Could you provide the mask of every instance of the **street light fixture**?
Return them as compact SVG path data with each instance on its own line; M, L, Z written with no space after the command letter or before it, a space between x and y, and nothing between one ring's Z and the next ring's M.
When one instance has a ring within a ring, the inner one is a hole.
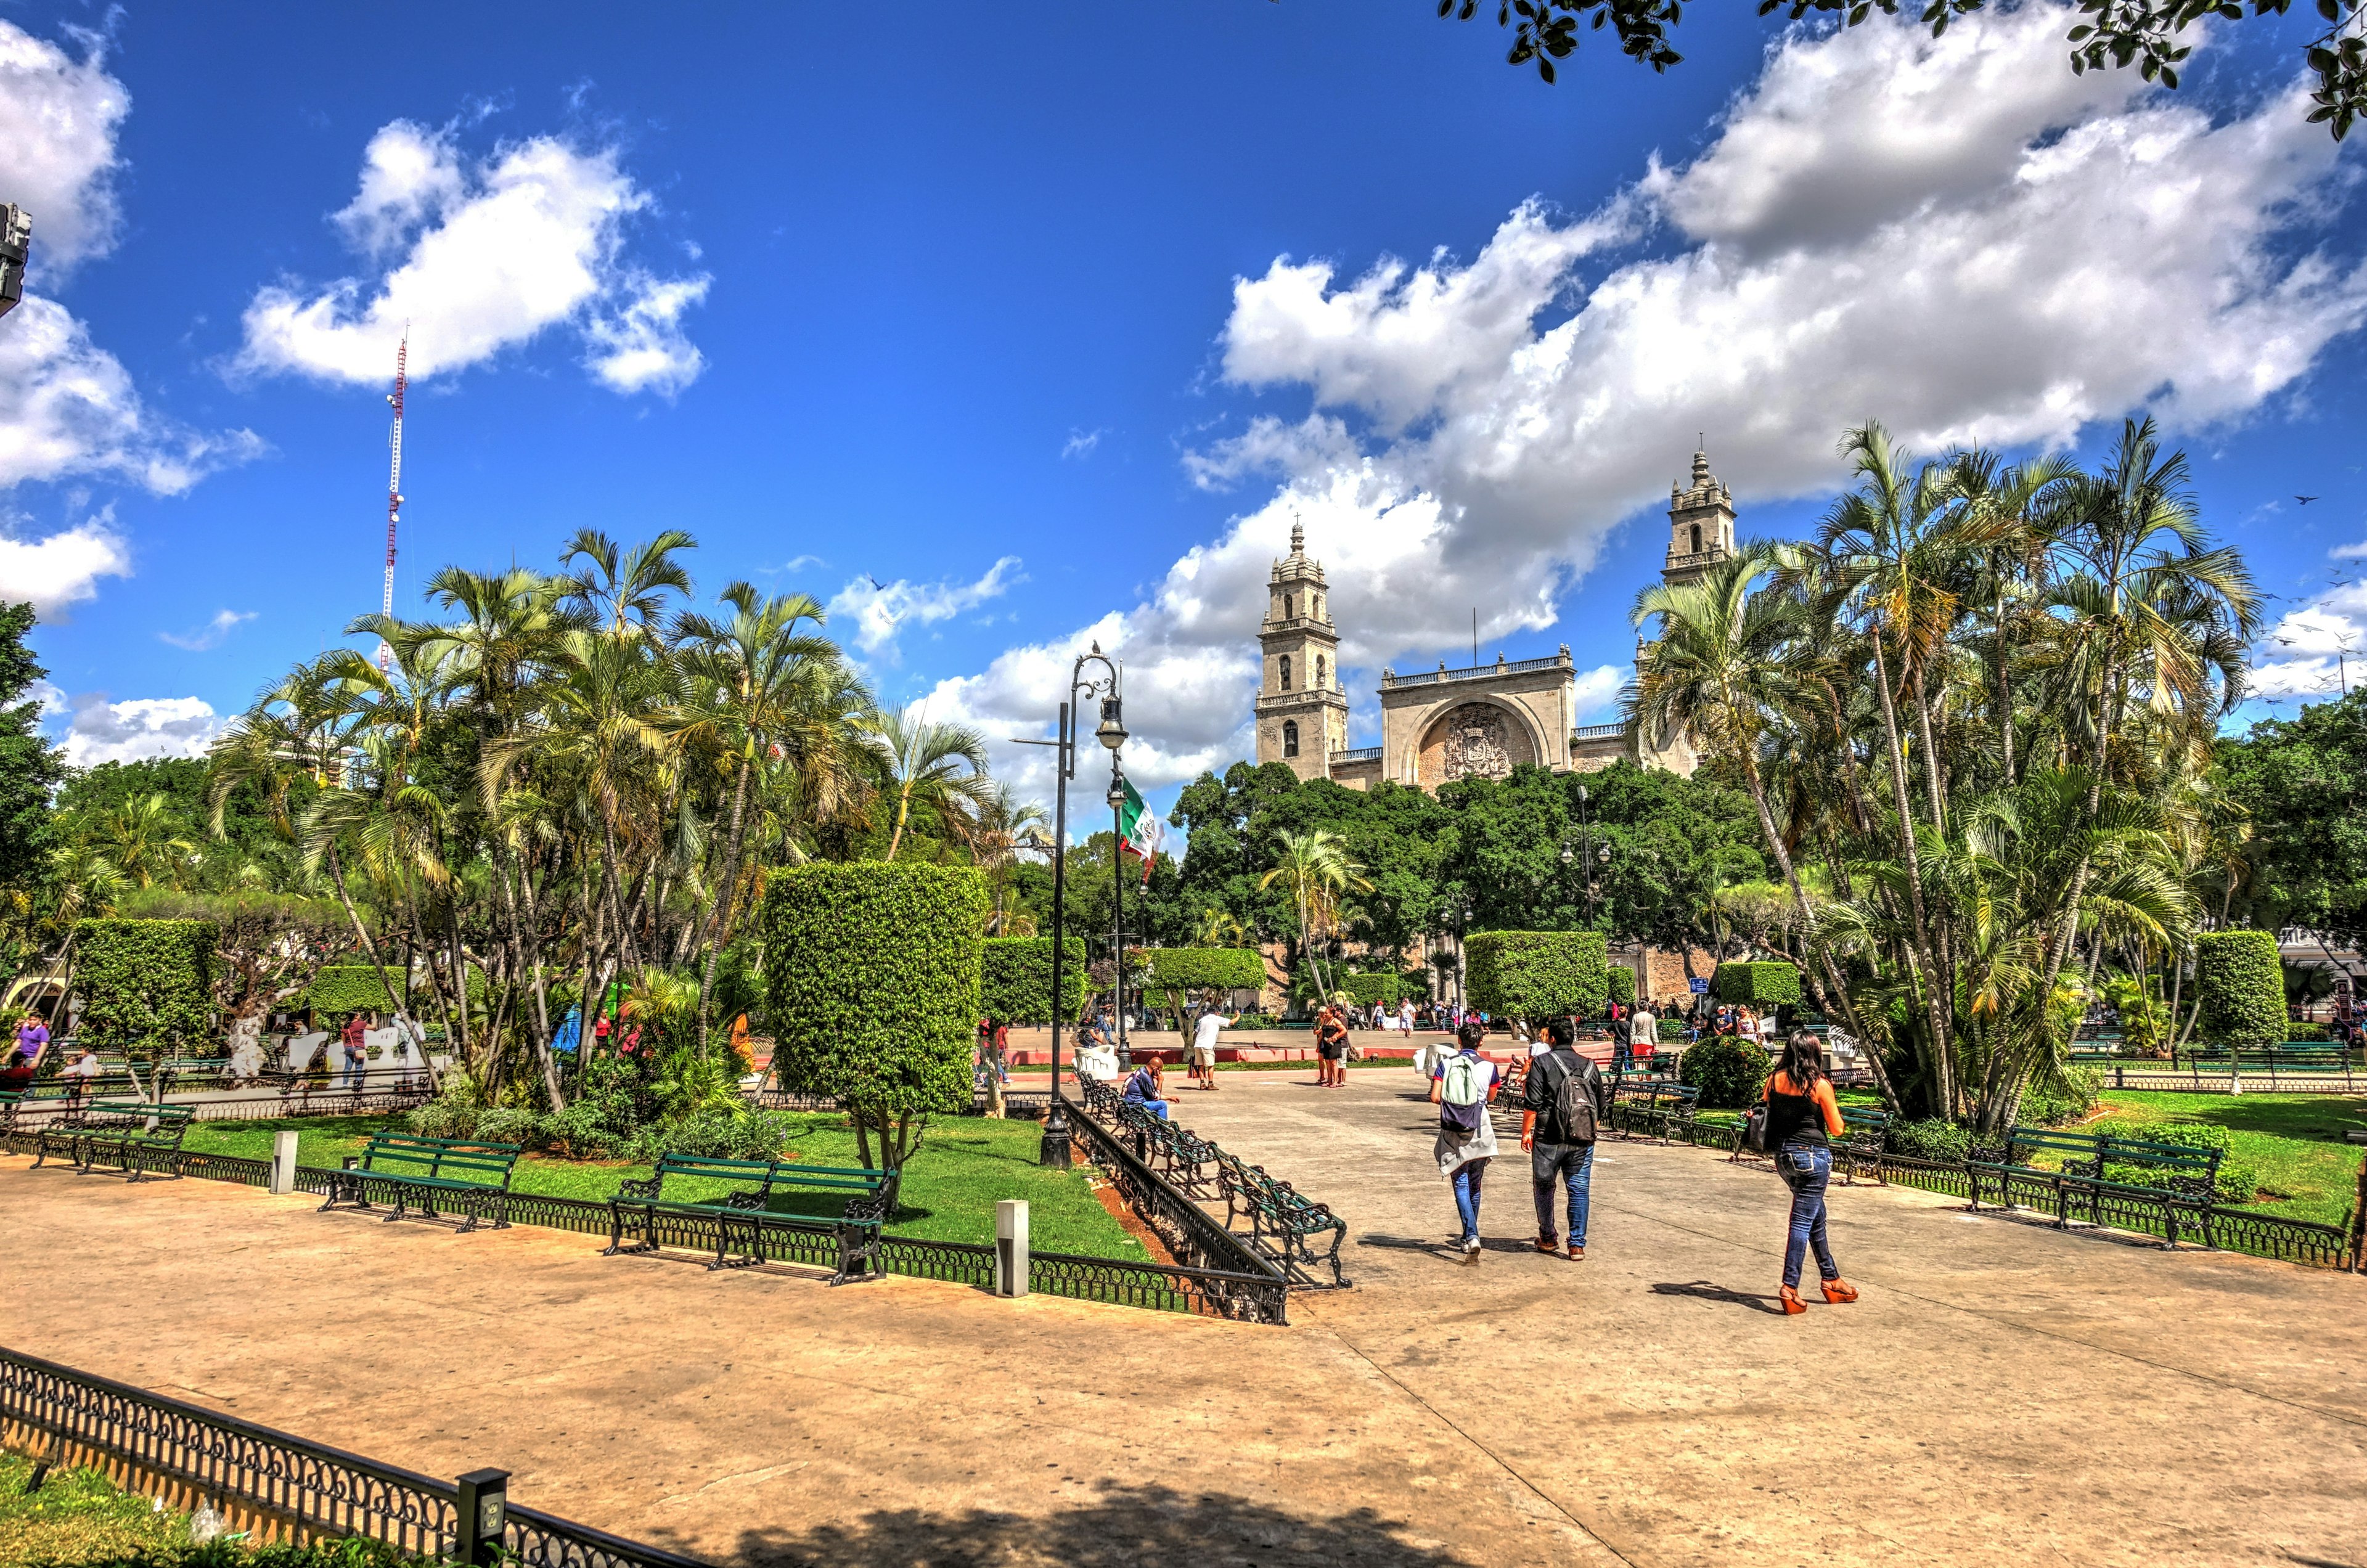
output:
M25 270L28 255L31 218L12 202L0 209L0 315L4 315L17 305L21 299Z
M1062 999L1064 996L1066 813L1067 784L1075 773L1083 697L1100 697L1102 719L1094 734L1111 753L1113 773L1112 794L1117 805L1124 804L1116 755L1127 736L1122 721L1119 666L1101 652L1097 641L1073 662L1070 699L1059 706L1057 740L1026 742L1056 747L1056 795L1054 832L1049 846L1054 872L1052 951L1051 1091L1039 1153L1039 1165L1066 1168L1072 1163L1071 1134L1059 1082ZM1089 682L1082 674L1087 662L1099 663L1106 673ZM1119 983L1122 988L1122 952L1119 958Z

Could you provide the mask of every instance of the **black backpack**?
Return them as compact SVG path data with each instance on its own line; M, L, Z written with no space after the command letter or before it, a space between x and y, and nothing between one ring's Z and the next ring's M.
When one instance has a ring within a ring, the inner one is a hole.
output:
M1560 1081L1555 1086L1554 1103L1560 1122L1571 1145L1592 1145L1599 1136L1598 1103L1595 1087L1600 1076L1590 1060L1580 1057L1577 1068L1564 1068Z

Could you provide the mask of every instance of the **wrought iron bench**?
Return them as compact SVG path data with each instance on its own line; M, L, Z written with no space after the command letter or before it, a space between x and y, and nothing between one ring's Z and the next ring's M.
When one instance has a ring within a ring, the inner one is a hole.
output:
M1339 1254L1346 1235L1346 1224L1325 1205L1299 1194L1291 1185L1237 1157L1220 1151L1216 1154L1219 1185L1227 1205L1226 1228L1232 1229L1237 1215L1250 1221L1251 1244L1282 1258L1285 1272L1307 1271L1319 1263L1329 1267L1335 1288L1347 1285ZM1328 1233L1331 1237L1327 1252L1318 1255L1314 1240Z
M137 1156L168 1156L177 1151L194 1111L189 1107L130 1100L99 1100L58 1117L41 1131L34 1168L39 1168L51 1150L53 1139L63 1139L74 1168L85 1174L97 1168L103 1157L136 1183L146 1174ZM176 1180L181 1174L176 1166L168 1167Z
M700 1225L711 1224L715 1255L708 1269L745 1268L763 1262L761 1245L764 1218L775 1195L797 1191L853 1195L833 1224L838 1259L831 1284L862 1277L877 1254L884 1223L894 1212L900 1171L867 1168L819 1167L782 1160L758 1161L666 1154L647 1179L624 1179L609 1201L612 1235L603 1256L654 1253L668 1238L668 1229L685 1239L699 1235ZM728 1192L700 1198L665 1197L667 1180L748 1183ZM635 1221L640 1239L628 1243L625 1235ZM741 1256L731 1256L734 1241L741 1245ZM697 1224L668 1225L668 1220Z
M1613 1107L1614 1127L1633 1134L1639 1122L1655 1129L1661 1143L1669 1143L1677 1130L1683 1130L1689 1144L1695 1142L1695 1122L1701 1090L1698 1086L1658 1081L1620 1084Z
M1852 1181L1862 1161L1871 1161L1878 1183L1887 1185L1880 1156L1886 1152L1890 1118L1886 1111L1857 1106L1840 1107L1840 1116L1845 1131L1833 1150L1842 1159L1844 1182Z
M372 1135L360 1156L346 1156L341 1170L333 1173L323 1213L342 1203L362 1210L374 1210L366 1191L370 1180L393 1190L394 1205L385 1221L392 1224L414 1206L423 1217L434 1217L438 1195L467 1213L460 1232L473 1231L488 1212L493 1216L493 1228L506 1228L509 1187L521 1148L516 1145L468 1140L429 1138L408 1134L382 1133Z
M2016 1126L2003 1145L1974 1145L1965 1163L1970 1180L1970 1208L1978 1211L1987 1177L1997 1179L1999 1208L2011 1209L2014 1183L2040 1186L2051 1199L2056 1229L2068 1229L2075 1203L2085 1203L2088 1224L2104 1224L2107 1207L2124 1212L2150 1206L2164 1223L2167 1246L2178 1246L2180 1224L2202 1232L2205 1247L2215 1246L2213 1220L2221 1149ZM2033 1162L2051 1155L2058 1160L2058 1168L2042 1168Z
M1132 1135L1136 1156L1172 1179L1195 1198L1205 1196L1208 1177L1206 1168L1221 1153L1214 1142L1201 1137L1170 1119L1161 1119L1139 1104L1119 1100L1116 1104L1116 1119L1121 1129Z

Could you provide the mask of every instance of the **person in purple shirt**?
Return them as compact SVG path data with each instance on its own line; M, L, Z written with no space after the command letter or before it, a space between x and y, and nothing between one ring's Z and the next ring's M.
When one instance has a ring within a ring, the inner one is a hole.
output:
M25 1068L36 1067L50 1041L50 1033L43 1020L37 1014L28 1014L17 1026L17 1049Z

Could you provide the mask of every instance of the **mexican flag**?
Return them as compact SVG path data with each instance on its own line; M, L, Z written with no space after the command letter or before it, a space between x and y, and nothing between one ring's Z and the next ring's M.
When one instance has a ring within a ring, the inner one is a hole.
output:
M1147 806L1130 779L1124 780L1125 802L1120 813L1121 852L1137 856L1143 862L1143 882L1147 886L1157 856L1163 848L1166 829L1163 820Z

